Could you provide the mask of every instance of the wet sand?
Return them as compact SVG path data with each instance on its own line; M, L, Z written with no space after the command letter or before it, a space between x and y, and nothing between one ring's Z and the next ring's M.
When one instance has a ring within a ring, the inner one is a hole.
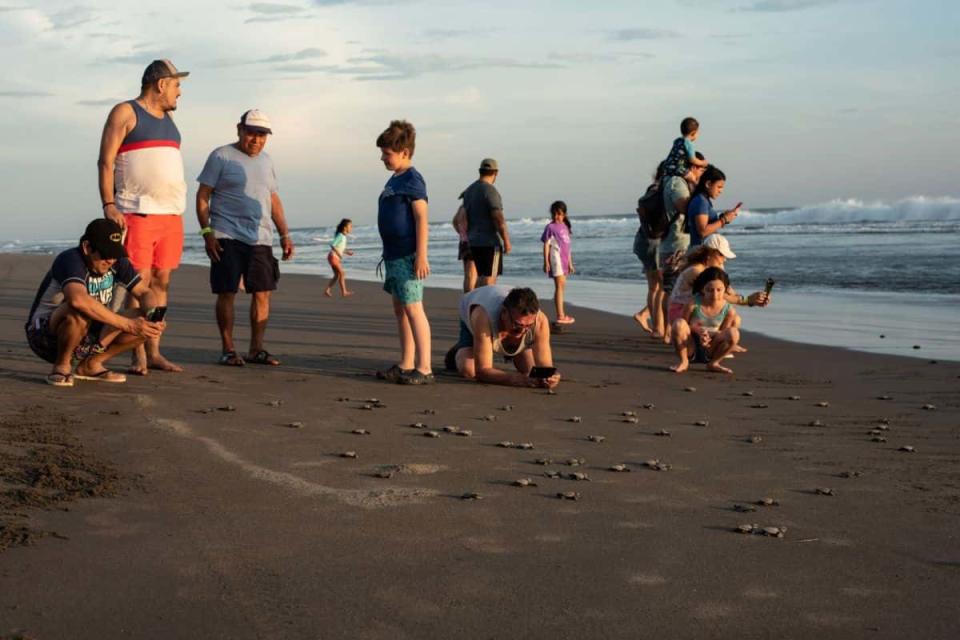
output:
M960 365L802 345L744 334L750 352L731 361L736 374L668 373L673 355L643 337L630 319L576 308L577 325L554 338L555 358L565 379L556 393L485 386L442 375L435 387L409 388L377 382L371 373L396 357L396 336L388 298L375 285L351 281L355 297L324 299L322 278L285 275L275 299L267 345L284 366L231 368L214 365L219 349L205 269L185 268L176 273L165 351L188 369L180 375L155 373L120 386L80 381L74 389L55 389L41 383L48 366L28 352L21 325L50 258L0 255L0 377L1 527L29 532L0 554L0 637L71 638L686 638L949 638L960 632L960 547L956 536L960 520ZM456 332L456 292L428 290L437 369ZM30 502L53 491L30 477L85 479L57 502ZM784 538L735 533L738 524L787 527ZM745 514L734 509L766 497L780 502ZM408 425L416 421L441 432L435 439ZM497 447L500 441L534 444L534 450ZM472 430L471 438L443 432L444 425ZM46 475L22 473L46 459ZM643 464L655 458L671 468L658 472ZM405 465L387 479L376 475L391 465ZM568 490L581 495L575 502L555 497ZM538 486L513 487L523 477ZM578 471L590 480L566 479ZM461 500L470 491L483 499Z

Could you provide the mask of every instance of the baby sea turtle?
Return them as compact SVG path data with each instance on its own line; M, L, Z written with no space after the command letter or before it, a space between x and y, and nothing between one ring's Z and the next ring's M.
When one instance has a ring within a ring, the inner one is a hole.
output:
M599 435L589 435L587 438L588 441L595 443L601 443L605 441L605 436Z
M859 477L863 474L857 470L850 470L839 473L840 478L850 479Z
M821 427L825 425L820 421L821 420L816 419L808 423L808 426L813 427Z
M623 419L624 424L625 423L634 424L638 424L639 420L636 416L629 416Z
M747 390L749 391L743 391L741 395L745 397L753 397L755 392Z
M792 395L788 397L788 400L793 401L798 401L801 399L800 396L796 395Z
M664 437L671 437L671 433L665 429L661 429L657 431L654 435Z
M931 411L936 409L936 406L932 404L924 404L922 407L923 410Z
M763 527L761 530L763 535L771 537L783 538L786 532L786 527L768 526L770 527Z
M869 431L868 430L867 434L873 436L878 436L882 435L882 431L878 429L873 429Z
M690 386L684 388L684 391L692 393L697 391L696 387Z
M498 442L496 446L500 448L513 448L516 444L511 441L500 441L502 442Z
M420 429L427 429L428 427L429 426L424 423L420 422L416 422L409 425L411 428Z
M458 429L455 433L456 436L463 437L471 437L473 434L472 430L462 429Z
M763 403L760 403L752 405L752 408L757 409L765 409L769 408L769 405Z
M559 492L556 494L557 498L564 500L570 500L575 501L580 499L581 495L580 493L571 491L565 492Z
M484 417L484 420L490 422L496 421L497 419L495 415L489 414Z
M772 506L778 506L780 505L779 501L773 498L769 497L765 497L755 502L759 506L769 507Z
M224 405L226 406L217 407L218 412L219 411L226 412L233 412L237 410L236 406L230 405Z
M885 423L883 423L876 426L876 430L883 432L889 430L889 425Z
M569 418L569 421L575 423L581 423L583 419L579 416L573 416Z
M763 441L762 437L758 435L751 435L747 440L748 443L755 444L759 443Z
M574 481L590 481L590 479L586 473L580 472L574 472L567 474L567 478Z
M609 467L609 471L616 472L629 472L632 470L625 464L616 464Z
M522 478L512 482L512 486L519 487L534 487L539 486L532 479L528 478Z
M283 400L272 400L266 403L266 405L275 408L279 407L283 404Z
M561 472L553 470L546 470L543 475L548 478L555 479L561 478L562 476Z
M887 441L886 437L880 436L874 436L871 440L872 442L877 443L886 443Z
M885 394L883 395L877 396L877 399L879 400L888 401L886 400L890 400L893 398L890 396Z
M815 490L817 495L830 496L834 496L835 494L833 488L820 487Z
M357 428L359 429L354 429L350 432L355 435L371 435L371 431L361 428Z
M705 420L698 420L694 422L694 426L703 427L708 427L709 425L709 421Z
M515 448L522 450L533 450L535 447L533 443L527 442L523 442L525 443L519 443L515 445Z
M384 479L388 479L392 478L394 474L394 470L388 469L384 469L377 471L374 475L378 478Z
M636 412L628 410L627 411L623 411L621 415L624 417L635 417L637 416Z
M435 409L429 408L422 412L426 415L437 415L438 413L439 412Z
M339 456L343 458L354 459L358 458L358 456L357 452L353 451L345 451L339 454Z
M586 464L586 459L582 458L571 458L566 460L565 464L569 466L582 466Z
M653 459L643 462L644 466L657 471L667 471L671 469L672 465L662 462L657 459Z
M817 402L815 406L823 408L829 407L829 402L825 401L819 401L821 402Z
M461 500L482 500L483 498L479 493L475 492L465 492L460 497Z
M425 436L423 437L434 438L438 438L440 437L440 433L436 431L431 430L429 431L425 431L423 435Z
M642 407L646 410L651 410L655 408L655 405L652 403L647 403L642 405Z
M360 410L372 411L375 407L371 404L367 403L359 407L362 409Z
M544 466L548 465L553 464L553 460L549 458L539 458L535 460L536 464Z
M342 397L338 397L337 400L339 402L349 402L350 400L350 398L349 397L341 396Z
M747 513L752 512L757 512L757 507L753 505L735 504L733 507L734 511Z
M459 431L459 427L451 425L447 425L442 427L442 431L449 433L455 433Z
M299 429L303 428L304 424L302 422L298 421L295 421L288 423L285 425L289 428L295 429Z
M889 425L890 421L888 418L881 418L877 421L881 424Z
M377 404L381 402L380 399L379 399L375 397L371 397L373 398L368 398L365 402L373 404Z
M906 452L911 453L915 452L915 448L914 447L909 445L904 445L906 446L901 446L898 450L902 452Z
M754 530L758 528L758 525L748 524L742 524L735 528L736 532L744 534L750 534L754 533Z

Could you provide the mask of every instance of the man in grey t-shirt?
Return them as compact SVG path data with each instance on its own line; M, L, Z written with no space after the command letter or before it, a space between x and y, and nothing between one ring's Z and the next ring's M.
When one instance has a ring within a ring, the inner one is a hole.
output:
M463 202L460 209L466 217L469 249L476 266L479 287L495 284L498 275L502 274L502 255L510 253L511 244L503 213L502 199L494 184L498 175L498 162L491 158L482 160L479 170L479 179L470 185L460 196Z
M212 290L217 296L216 313L222 344L221 365L242 366L246 362L236 351L233 344L234 300L242 280L246 291L253 296L250 312L251 335L247 362L279 366L279 361L264 349L263 341L269 314L270 294L277 287L279 265L272 252L273 233L271 221L279 231L283 260L291 259L294 251L278 190L275 170L272 159L262 151L272 131L270 121L264 113L255 109L244 112L237 126L238 142L220 147L211 152L200 175L196 206L206 252L211 261L210 281Z

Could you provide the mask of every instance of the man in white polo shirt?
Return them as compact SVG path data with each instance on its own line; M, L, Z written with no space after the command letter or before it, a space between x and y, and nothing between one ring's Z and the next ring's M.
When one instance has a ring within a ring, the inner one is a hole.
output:
M273 234L272 223L279 233L283 260L289 260L295 253L279 195L273 160L263 150L272 129L269 119L262 111L251 109L244 113L237 125L238 141L218 148L211 152L198 179L199 184L196 203L197 215L207 254L211 261L210 280L212 292L217 295L216 313L222 344L221 365L242 366L246 360L236 352L233 339L234 301L242 279L246 291L252 295L250 311L251 337L246 362L278 366L280 361L266 350L263 343L268 318L271 292L277 288L279 265L272 252Z

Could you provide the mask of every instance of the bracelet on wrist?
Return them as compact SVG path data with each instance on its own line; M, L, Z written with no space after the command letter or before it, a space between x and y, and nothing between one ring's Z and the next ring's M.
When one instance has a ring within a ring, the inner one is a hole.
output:
M213 233L214 230L209 226L205 226L199 231L199 235L203 237L211 233Z
M110 201L102 204L102 209L104 209L108 206L115 205L115 203L114 201Z

